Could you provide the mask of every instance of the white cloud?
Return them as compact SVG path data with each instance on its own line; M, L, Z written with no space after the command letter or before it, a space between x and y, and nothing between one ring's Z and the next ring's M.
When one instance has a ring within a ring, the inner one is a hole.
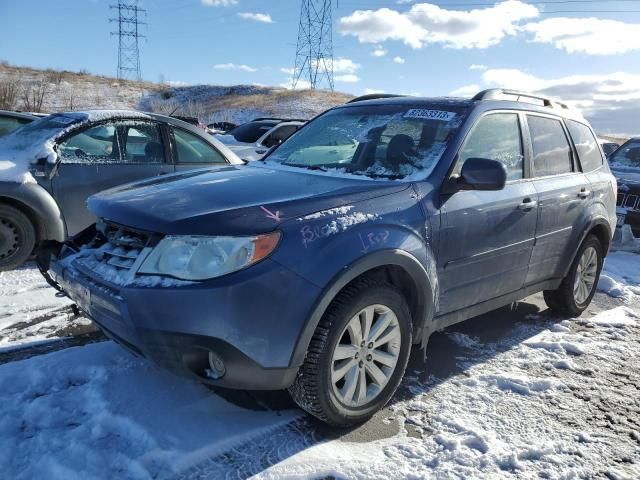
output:
M640 49L640 24L630 24L618 21L594 18L550 18L539 22L531 23L524 26L524 30L534 34L533 42L552 43L556 48L562 49L570 53L584 53L594 55L604 55L619 54Z
M380 46L376 46L376 47L371 53L372 56L377 57L382 57L386 55L387 54L387 50Z
M170 80L166 82L169 86L176 87L186 86L188 85L186 82L177 80Z
M219 6L225 7L235 5L239 2L236 0L201 0L201 3L206 6L220 7Z
M365 88L364 92L368 95L368 94L385 93L385 91L383 90L377 89Z
M471 66L470 64L469 70L485 70L488 68L484 65L480 64L472 64Z
M334 76L334 80L338 82L351 83L355 83L360 81L360 78L354 74L346 74L342 75L338 75Z
M477 93L482 89L479 85L475 84L467 85L456 89L450 92L450 95L456 97L463 97L465 98L474 96Z
M279 86L288 90L305 90L312 88L309 81L301 79L297 82L295 89L292 88L292 83L290 80L286 82L281 83Z
M354 73L361 68L360 64L356 63L350 59L341 57L339 57L334 59L333 63L333 67L334 73Z
M293 75L294 71L294 68L289 68L284 67L280 68L280 71L288 75Z
M640 125L637 120L640 116L640 74L633 74L622 72L603 74L573 75L552 79L546 79L515 69L489 69L482 74L483 87L476 85L469 85L454 90L451 94L456 95L471 96L483 88L502 87L528 91L556 98L567 103L573 107L581 110L597 131L601 133L640 134Z
M405 59L403 57L397 56L395 57L394 57L393 61L398 64L403 64L405 63Z
M406 13L387 8L375 10L358 10L338 20L338 29L342 34L355 36L361 43L379 43L388 40L399 40L413 48L420 48L427 44L435 43L454 48L485 48L498 43L505 37L515 35L522 20L537 17L539 12L536 7L517 0L508 0L487 8L468 10L448 10L433 4L425 3L414 4Z
M242 64L226 63L224 64L217 64L213 66L214 69L219 70L225 70L229 71L234 70L239 70L247 72L255 72L258 70L255 68Z
M238 16L244 19L262 23L273 23L272 17L268 14L247 12L238 13Z

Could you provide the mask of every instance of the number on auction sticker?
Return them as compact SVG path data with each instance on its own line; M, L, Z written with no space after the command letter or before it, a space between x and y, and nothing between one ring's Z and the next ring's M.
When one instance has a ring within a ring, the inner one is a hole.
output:
M456 113L447 111L434 110L422 109L410 109L402 116L405 118L413 118L428 119L444 121L449 121L453 119L456 115Z

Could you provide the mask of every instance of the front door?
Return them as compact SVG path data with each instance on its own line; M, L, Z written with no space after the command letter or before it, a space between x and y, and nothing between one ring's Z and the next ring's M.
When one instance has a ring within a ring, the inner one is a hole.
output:
M69 236L75 235L95 222L95 218L86 207L86 202L89 196L106 189L129 182L173 171L173 166L167 163L158 123L152 122L128 121L123 120L95 125L76 133L65 139L58 145L59 165L56 173L52 180L52 188L54 196L63 214Z
M525 166L519 113L511 112L496 112L481 117L468 136L459 153L453 174L458 174L464 162L470 158L486 158L501 161L507 170L507 182L504 189L497 191L459 191L444 199L442 210L442 230L438 267L440 282L440 313L447 313L521 289L525 282L536 229L538 197Z

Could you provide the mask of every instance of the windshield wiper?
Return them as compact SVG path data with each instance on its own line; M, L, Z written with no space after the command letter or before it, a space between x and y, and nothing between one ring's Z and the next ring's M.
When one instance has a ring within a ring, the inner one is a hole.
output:
M329 171L328 170L327 168L317 165L308 165L300 164L286 163L282 163L282 165L294 167L303 168L311 170L317 170L325 172Z

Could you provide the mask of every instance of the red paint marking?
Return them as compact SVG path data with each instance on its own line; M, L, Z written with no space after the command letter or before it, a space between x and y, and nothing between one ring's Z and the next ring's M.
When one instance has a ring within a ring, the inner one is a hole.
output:
M259 207L265 212L267 218L269 218L279 222L282 220L280 216L282 212L278 211L274 212L276 213L271 212L270 210L263 206Z

